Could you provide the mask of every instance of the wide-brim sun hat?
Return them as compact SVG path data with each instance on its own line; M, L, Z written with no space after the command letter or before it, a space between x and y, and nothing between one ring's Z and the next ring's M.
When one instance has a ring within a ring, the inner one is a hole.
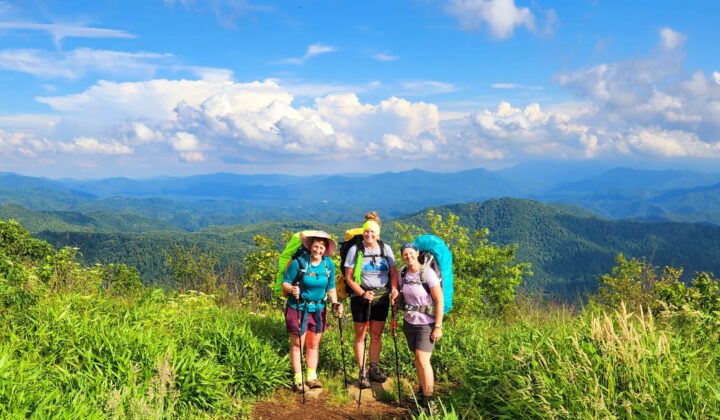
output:
M337 244L336 243L329 234L323 231L318 230L316 231L305 231L301 232L300 237L304 246L309 250L312 242L313 238L322 238L327 240L327 246L324 255L329 256L333 254L337 248Z

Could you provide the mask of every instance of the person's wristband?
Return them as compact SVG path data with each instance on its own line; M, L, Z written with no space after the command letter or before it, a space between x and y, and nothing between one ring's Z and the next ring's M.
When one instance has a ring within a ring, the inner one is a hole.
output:
M365 299L365 294L366 296L367 291L364 291L362 295L361 294L361 298Z
M434 328L437 329L442 329L442 325L435 325Z

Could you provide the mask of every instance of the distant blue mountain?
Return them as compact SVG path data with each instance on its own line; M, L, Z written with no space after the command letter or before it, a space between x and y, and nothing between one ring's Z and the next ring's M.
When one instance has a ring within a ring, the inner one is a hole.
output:
M531 161L522 163L512 167L495 171L493 173L509 182L525 195L540 195L559 185L570 183L598 176L614 167L604 162L587 161L573 162L543 161Z
M720 182L720 173L707 174L689 171L665 170L642 170L627 168L614 168L592 178L574 182L561 184L547 193L551 195L575 194L614 195L622 196L644 194L644 196L651 195L656 195L664 191L675 189L710 185Z
M208 197L219 198L223 197L244 198L246 194L263 196L268 194L253 192L253 190L264 189L275 191L275 195L281 195L281 189L268 187L281 187L315 181L324 178L320 176L308 177L281 175L245 175L226 173L205 174L186 177L168 177L138 180L123 178L113 178L88 181L68 180L64 181L65 186L90 192L102 197L115 196L171 196Z
M33 210L58 210L78 212L100 211L133 214L175 224L178 228L192 230L215 224L229 224L283 218L294 220L312 219L327 222L355 221L370 209L378 210L387 217L397 217L431 206L476 202L499 197L531 198L540 201L578 205L605 217L653 221L682 221L720 223L720 174L673 170L647 170L627 168L607 168L607 163L538 161L526 163L511 168L494 171L475 169L457 172L437 173L420 170L366 174L304 176L270 174L266 175L244 175L228 173L145 179L114 178L95 180L53 180L9 174L0 174L0 203L14 203Z

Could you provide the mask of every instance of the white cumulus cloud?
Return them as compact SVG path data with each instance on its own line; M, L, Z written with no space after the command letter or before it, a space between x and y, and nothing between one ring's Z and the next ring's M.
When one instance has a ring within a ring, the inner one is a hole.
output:
M700 140L696 134L682 131L666 130L654 128L641 128L624 136L622 141L627 144L628 148L645 155L661 157L681 157L714 158L720 157L720 142L705 142Z
M130 155L134 152L131 147L116 140L112 139L100 139L80 136L69 141L57 141L42 137L38 137L31 133L15 132L6 132L0 129L0 154L11 155L16 154L28 158L32 158L46 154L74 154L97 155Z
M471 31L476 30L485 24L489 29L491 34L496 38L503 39L511 37L516 27L523 26L531 30L535 30L535 18L532 12L526 7L517 7L514 0L450 0L448 6L448 11L457 18L462 28Z
M661 45L665 50L672 50L681 47L684 43L686 39L686 36L668 27L664 27L660 29Z

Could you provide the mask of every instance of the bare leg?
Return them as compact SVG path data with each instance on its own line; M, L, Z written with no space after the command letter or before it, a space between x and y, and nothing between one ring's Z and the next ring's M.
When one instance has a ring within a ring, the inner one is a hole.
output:
M301 352L301 337L296 335L290 334L290 356L291 368L294 373L301 371L301 362L300 358ZM301 336L304 342L305 335Z
M318 364L319 354L319 347L322 333L316 333L308 330L307 334L307 338L305 343L306 347L306 364L307 368L312 369L316 369Z
M424 352L416 349L415 354L415 365L422 391L424 395L432 395L434 388L434 376L430 360L432 352Z
M359 368L363 369L362 362L363 353L365 345L364 341L365 339L365 323L359 323L355 322L354 325L355 338L354 341L354 349L356 361Z
M382 337L385 321L370 321L370 333L371 337L370 346L370 363L378 363L380 356L382 344Z

